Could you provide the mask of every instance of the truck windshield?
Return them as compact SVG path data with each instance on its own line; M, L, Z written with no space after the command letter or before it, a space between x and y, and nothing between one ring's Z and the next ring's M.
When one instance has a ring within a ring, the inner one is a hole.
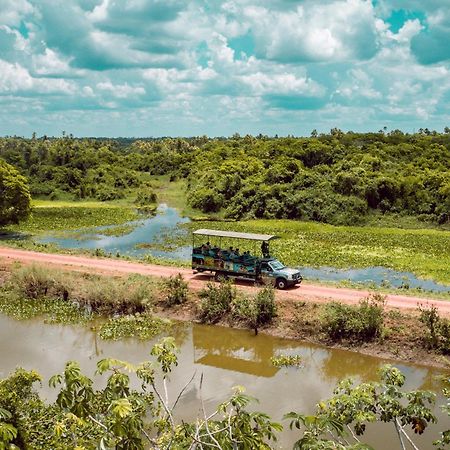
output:
M269 264L272 268L274 270L280 270L284 268L285 266L280 261L276 260L275 261L271 261Z

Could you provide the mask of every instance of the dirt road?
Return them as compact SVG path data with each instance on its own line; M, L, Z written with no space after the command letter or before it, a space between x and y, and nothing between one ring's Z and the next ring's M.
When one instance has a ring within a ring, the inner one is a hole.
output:
M193 289L197 290L202 288L210 276L198 274L193 274L192 270L180 268L132 262L115 259L104 259L71 255L51 254L0 247L0 265L9 266L15 261L26 264L34 263L36 264L56 267L67 270L76 270L91 271L115 275L136 273L149 276L166 277L179 273L183 275ZM345 303L352 304L356 303L362 298L368 295L370 291L342 288L329 287L305 283L299 286L285 291L276 291L279 299L288 298L303 301L310 300L324 302L331 300L338 300ZM450 316L450 301L440 300L433 300L416 297L388 294L387 299L387 306L399 308L416 308L418 303L436 306L442 315ZM257 289L247 282L238 282L238 288L247 291L253 291Z

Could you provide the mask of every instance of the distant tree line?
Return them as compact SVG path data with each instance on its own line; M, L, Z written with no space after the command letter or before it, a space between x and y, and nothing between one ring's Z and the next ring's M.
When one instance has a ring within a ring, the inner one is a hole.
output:
M450 129L446 128L443 133L422 129L416 134L405 134L399 130L370 133L343 132L335 127L327 134L320 134L313 130L310 137L295 137L241 136L236 134L229 138L209 138L205 136L181 139L177 138L143 139L75 139L71 136L29 139L10 137L0 139L0 157L14 166L29 179L31 195L55 198L66 194L76 198L93 198L109 200L123 197L127 190L141 186L146 190L149 175L168 175L172 179L186 179L189 204L207 213L222 212L228 218L282 218L312 220L336 224L362 223L371 212L400 213L443 224L450 222Z

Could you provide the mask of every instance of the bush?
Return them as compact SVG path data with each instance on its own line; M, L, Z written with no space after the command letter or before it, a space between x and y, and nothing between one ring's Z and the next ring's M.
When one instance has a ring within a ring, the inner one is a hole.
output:
M165 298L164 303L168 306L178 305L186 302L188 297L188 283L184 280L182 275L179 273L176 275L163 280L163 284L165 292Z
M119 199L124 198L125 195L123 191L106 185L103 185L96 191L95 196L98 200L103 201L107 201Z
M260 326L271 323L273 319L277 316L277 308L275 302L275 292L273 287L269 285L270 286L266 286L259 291L255 299L256 313L256 321L258 326Z
M58 270L39 267L34 265L14 271L11 281L17 293L27 299L35 299L43 297L54 299L70 300L80 306L88 306L93 312L106 313L132 314L144 312L149 310L154 298L152 281L140 276L130 276L126 279L111 279L98 276L75 276Z
M202 300L200 308L200 320L205 323L216 323L231 311L231 307L232 303L236 297L236 290L229 279L221 281L219 286L215 286L212 282L207 283L206 288L200 291L199 295Z
M242 321L249 327L255 330L256 335L259 327L271 323L277 314L277 310L275 302L275 297L274 288L271 286L266 286L259 291L255 298L243 296L238 299L234 299L232 303L232 315L234 319Z
M82 284L82 291L79 296L81 303L90 307L93 311L106 314L110 313L129 314L141 313L149 310L154 300L153 288L150 282L143 277L131 276L124 280L120 279L116 280L106 279L98 277L88 280Z
M322 319L322 328L331 340L352 339L356 339L362 341L372 340L377 337L381 336L383 325L383 314L384 298L380 295L374 295L366 299L361 300L358 306L351 306L336 302L329 303L325 307Z
M43 296L48 296L50 297L68 299L71 288L69 280L65 278L63 273L52 269L32 265L32 266L19 269L13 273L12 282L19 294L29 299L36 299Z
M138 205L139 206L143 206L156 203L157 199L157 195L156 194L151 188L152 187L147 187L144 189L142 189L137 192L137 195L134 203Z
M190 205L194 208L200 209L202 211L206 213L219 211L224 203L224 199L223 195L219 193L212 189L203 188L199 188L194 191L190 193L188 200Z
M427 333L424 339L428 348L438 350L444 354L450 354L450 320L440 317L437 308L433 306L425 308L419 305L420 314L419 319L425 326L427 330Z

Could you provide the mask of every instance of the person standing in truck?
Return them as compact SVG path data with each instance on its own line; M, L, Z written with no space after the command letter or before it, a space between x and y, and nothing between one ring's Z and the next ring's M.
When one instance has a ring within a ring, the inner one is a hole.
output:
M270 256L269 253L269 246L267 242L265 241L263 241L261 245L261 249L263 257L266 258Z

